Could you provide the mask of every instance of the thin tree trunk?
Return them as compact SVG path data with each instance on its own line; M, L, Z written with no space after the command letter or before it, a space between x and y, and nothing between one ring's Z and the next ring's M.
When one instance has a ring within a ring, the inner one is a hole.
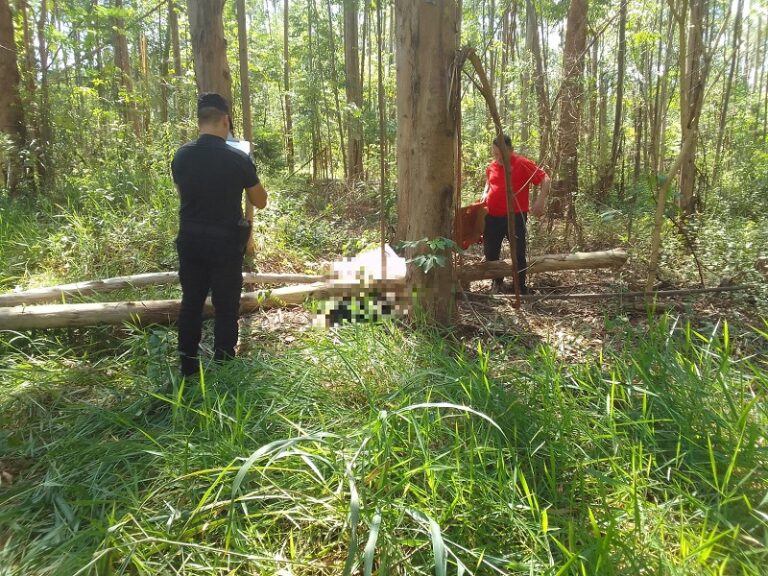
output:
M246 24L245 0L236 0L236 13L238 28L238 46L241 98L243 133L243 138L251 143L252 140L252 123L250 85L248 50L248 34Z
M598 88L598 83L599 63L598 59L599 53L599 39L595 37L592 43L592 52L590 60L588 86L588 90L587 94L588 100L587 115L588 113L587 134L587 161L590 167L598 171L600 166L596 163L596 158L599 151L596 135L599 93Z
M125 22L120 14L123 9L123 0L113 0L113 7L117 13L112 20L112 41L114 52L114 62L119 74L119 80L118 99L121 103L122 114L125 122L131 126L136 137L141 136L141 127L134 100L134 92L130 59L125 31Z
M358 74L360 60L359 55L360 50L358 42L358 12L359 5L357 0L346 0L344 4L344 40L347 106L349 111L347 118L348 134L347 142L348 148L347 156L348 164L347 182L352 185L361 178L363 170L362 151L363 143L360 116L362 112L362 82Z
M336 45L335 41L336 33L334 29L332 13L331 0L327 0L329 35L331 57L330 61L335 107L337 128L339 137L342 160L343 173L348 175L348 168L346 146L344 134L344 126L341 111L339 89L339 83L336 59Z
M8 136L15 147L19 148L24 144L25 138L24 120L22 104L20 93L21 77L18 69L15 46L13 19L8 0L0 0L0 77L4 79L0 87L0 131ZM22 177L22 166L19 152L12 149L6 157L2 159L3 165L0 169L3 179L0 185L6 185L12 194L17 194Z
M158 22L158 38L163 37L162 52L160 64L160 110L159 119L161 123L167 123L169 118L169 112L168 107L170 79L169 75L171 51L170 46L171 42L170 27L167 27L165 35L162 34L162 23Z
M531 147L530 138L530 113L529 96L532 88L531 71L532 58L528 50L527 41L529 36L528 23L528 19L526 18L525 26L526 54L525 62L522 66L521 78L520 101L521 142L522 148L525 152L530 154Z
M312 8L313 0L307 0L308 63L308 75L310 82L308 98L309 98L310 118L311 148L312 180L313 182L318 180L320 155L319 148L319 135L317 101L317 93L321 91L321 87L317 85L317 77L314 67L313 27Z
M38 52L40 75L40 109L39 113L40 129L40 155L41 177L43 185L50 183L53 179L53 169L51 159L51 152L53 141L50 119L48 73L48 51L46 30L48 13L47 0L41 0L39 16L37 22Z
M288 166L290 173L294 172L295 165L291 102L290 87L290 66L289 43L289 0L284 0L283 12L283 82L285 125L286 156Z
M539 156L542 160L542 164L547 165L552 159L552 124L549 101L546 85L546 79L540 43L536 11L532 0L526 0L526 46L531 55L534 71L534 82L538 103L538 113L540 137L539 150Z
M728 114L729 103L739 50L741 35L741 30L743 7L744 0L738 0L734 22L733 41L731 51L731 59L720 116L716 142L716 148L713 175L719 180L721 176L721 172L720 168L721 164L723 148L723 142Z
M253 142L250 96L249 62L248 55L248 34L246 25L245 0L236 0L236 13L238 28L239 65L240 75L241 97L243 132L243 139L249 142ZM245 203L245 218L252 222L254 215L254 206L246 196ZM252 230L246 245L246 254L252 257L255 252Z
M378 62L377 66L378 78L377 86L378 98L379 133L379 168L380 216L380 238L382 279L386 279L388 275L387 268L386 239L386 231L388 216L386 202L386 158L385 154L386 146L386 126L385 122L386 108L384 89L384 63L383 59L384 45L383 29L384 25L384 16L381 1L377 5L377 50Z
M626 36L627 2L623 0L620 4L619 21L619 29L616 93L616 97L610 161L602 168L603 174L599 187L600 191L598 201L605 203L612 187L615 176L615 172L621 150L623 118L624 90L626 50Z
M690 0L690 20L685 20L688 13L689 0L683 0L678 22L680 37L680 51L681 87L680 91L681 111L681 133L684 141L691 141L681 162L680 189L680 208L684 217L694 214L698 207L698 200L695 193L696 175L695 159L697 146L698 127L704 86L706 75L704 70L703 21L706 10L705 0Z
M178 9L176 0L170 0L168 7L168 24L170 33L171 47L173 58L174 90L174 97L176 117L177 122L181 120L185 120L187 116L187 111L186 100L183 94L183 75L184 73L181 56L179 28L178 23Z
M454 61L458 40L457 27L458 17L456 3L452 0L396 0L397 46L396 52L398 129L397 138L398 190L398 238L407 241L417 241L423 239L450 238L453 218L455 133L448 109L448 93L449 71ZM442 324L448 324L454 312L453 266L438 266L427 272L412 263L408 269L408 283L418 288L419 303L434 320ZM405 250L408 259L424 252L424 248Z

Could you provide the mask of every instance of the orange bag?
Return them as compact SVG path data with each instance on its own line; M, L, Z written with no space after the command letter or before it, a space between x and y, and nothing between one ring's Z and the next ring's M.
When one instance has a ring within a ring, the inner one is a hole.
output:
M460 236L457 242L461 248L465 250L473 244L482 243L485 224L485 217L488 212L487 208L483 202L476 202L467 206L461 208L459 213L460 223ZM455 238L459 235L455 233Z

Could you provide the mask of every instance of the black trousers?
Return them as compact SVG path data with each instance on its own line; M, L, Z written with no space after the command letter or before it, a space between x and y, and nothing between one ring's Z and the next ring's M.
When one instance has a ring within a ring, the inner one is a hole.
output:
M198 350L202 332L202 315L205 301L210 291L215 312L214 339L214 360L219 361L234 357L238 336L238 324L242 276L243 254L235 241L180 235L176 242L179 259L179 276L183 294L178 323L178 345L182 375L193 375L199 372Z
M505 236L509 242L508 232L508 216L496 216L486 215L484 237L484 253L486 261L497 261L500 257L502 243ZM516 258L518 271L518 281L521 293L527 293L526 278L527 261L526 256L526 231L527 213L515 213ZM497 282L502 282L501 278Z

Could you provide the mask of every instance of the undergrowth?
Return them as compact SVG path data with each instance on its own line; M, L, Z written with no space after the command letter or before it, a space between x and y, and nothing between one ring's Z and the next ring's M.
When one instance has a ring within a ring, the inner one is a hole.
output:
M765 358L737 358L726 324L704 335L665 316L636 337L637 347L577 365L565 363L549 348L522 350L512 341L461 343L428 328L406 329L389 323L304 333L290 348L273 344L183 384L174 380L173 333L162 329L96 334L91 343L53 332L32 337L3 333L0 381L0 460L11 473L0 488L0 568L1 574L440 574L763 574L768 561L768 463Z

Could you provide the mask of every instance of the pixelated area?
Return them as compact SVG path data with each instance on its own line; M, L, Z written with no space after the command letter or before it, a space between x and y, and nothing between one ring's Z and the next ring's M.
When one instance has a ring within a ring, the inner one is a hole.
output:
M380 247L370 249L350 258L346 258L330 263L325 270L329 284L338 293L319 304L314 326L329 328L346 323L375 322L385 318L401 317L407 314L410 306L405 287L406 265L405 259L397 255L389 245L385 245L383 252Z
M317 312L313 325L322 328L331 328L347 324L377 322L387 318L400 318L406 316L409 311L409 307L403 300L400 294L394 291L381 293L372 291L367 293L361 293L336 296L319 303Z

